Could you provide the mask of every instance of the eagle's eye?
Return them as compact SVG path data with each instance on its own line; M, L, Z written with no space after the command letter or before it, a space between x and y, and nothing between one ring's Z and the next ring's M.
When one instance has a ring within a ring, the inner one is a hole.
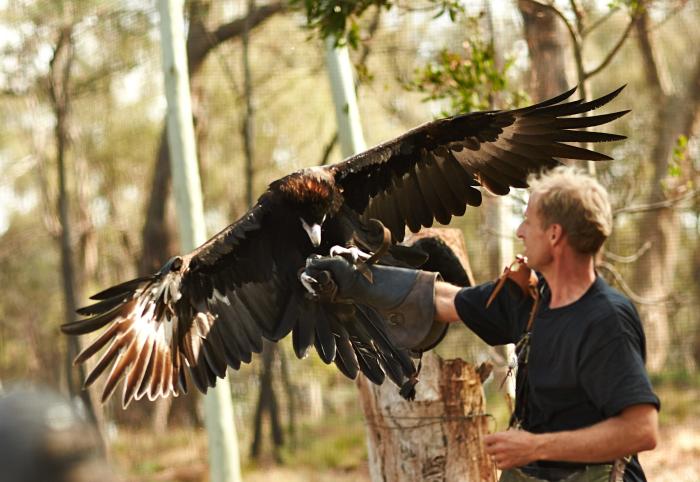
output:
M179 271L182 266L183 262L182 257L178 256L173 259L170 269L171 271L175 272Z

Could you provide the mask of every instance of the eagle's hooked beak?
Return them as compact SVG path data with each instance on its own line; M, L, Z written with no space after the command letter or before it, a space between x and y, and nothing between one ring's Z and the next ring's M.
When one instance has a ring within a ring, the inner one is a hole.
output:
M313 223L315 224L310 225L302 218L300 218L302 225L308 236L313 246L316 247L320 246L321 242L321 224Z

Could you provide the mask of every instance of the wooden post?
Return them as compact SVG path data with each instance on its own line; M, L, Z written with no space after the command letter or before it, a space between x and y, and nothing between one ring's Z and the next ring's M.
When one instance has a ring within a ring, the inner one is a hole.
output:
M485 412L485 401L479 373L474 367L459 359L444 360L434 353L427 353L424 357L415 401L410 402L403 400L394 385L388 382L380 386L374 385L361 375L357 382L360 392L361 405L364 412L367 425L370 476L373 481L409 482L413 481L430 482L475 481L494 482L496 478L495 466L484 451L483 438L488 432L489 417Z
M463 232L459 229L455 228L437 227L423 228L417 233L410 233L405 239L404 244L408 246L412 245L422 238L432 237L441 239L453 252L459 260L466 273L469 280L469 286L475 285L475 280L471 268L466 248Z

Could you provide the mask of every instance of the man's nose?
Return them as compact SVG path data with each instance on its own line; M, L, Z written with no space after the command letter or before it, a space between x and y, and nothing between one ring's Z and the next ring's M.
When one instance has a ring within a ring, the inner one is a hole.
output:
M523 238L523 223L521 223L518 227L516 231L516 236L521 239Z

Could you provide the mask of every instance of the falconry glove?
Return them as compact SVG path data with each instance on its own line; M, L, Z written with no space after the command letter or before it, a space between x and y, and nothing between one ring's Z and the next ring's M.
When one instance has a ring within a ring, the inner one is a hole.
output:
M417 353L431 349L441 341L447 331L447 325L435 320L435 283L440 274L419 270L380 265L364 265L372 272L369 277L356 266L340 256L329 257L309 258L303 274L326 285L322 292L329 294L326 298L333 302L359 303L375 308L383 317L386 322L385 331L397 348L410 350ZM330 281L331 287L327 288Z

